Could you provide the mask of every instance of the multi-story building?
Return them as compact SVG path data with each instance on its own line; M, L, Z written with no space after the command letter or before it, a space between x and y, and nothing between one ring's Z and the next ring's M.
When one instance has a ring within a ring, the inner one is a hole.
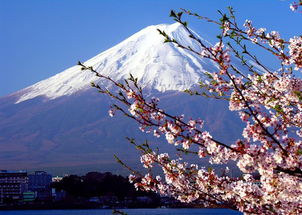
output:
M0 170L0 204L7 203L13 203L22 200L23 196L23 191L24 193L27 189L28 181L27 172L25 171L14 171Z
M29 174L28 177L28 190L36 193L36 196L37 200L42 201L52 200L51 199L52 194L51 189L52 175L49 174L43 171L35 171L35 173L33 174Z

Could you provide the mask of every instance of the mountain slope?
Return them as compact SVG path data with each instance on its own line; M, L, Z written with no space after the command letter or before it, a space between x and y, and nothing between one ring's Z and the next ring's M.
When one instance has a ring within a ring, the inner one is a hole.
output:
M200 58L188 51L177 48L174 44L170 43L163 44L164 38L158 33L157 29L163 30L174 38L178 40L183 44L189 45L199 51L199 46L190 39L185 29L180 24L176 23L171 25L158 25L150 26L140 31L117 45L86 61L84 65L92 66L98 71L105 75L113 77L117 82L129 77L130 73L139 80L140 84L145 87L162 92L169 90L176 90L181 91L189 88L203 78L203 72L212 70L215 66L210 61ZM40 96L44 96L51 100L65 95L70 95L79 91L90 89L90 82L95 81L96 77L92 74L80 70L80 66L74 66L50 78L39 82L17 93L18 97L17 103ZM106 83L101 83L107 85Z
M93 168L95 170L120 172L122 168L113 160L113 154L117 154L131 165L137 163L137 154L130 144L126 143L125 137L136 137L140 142L150 138L138 130L136 123L121 116L110 118L107 113L108 108L112 101L108 98L98 93L90 87L90 82L95 81L105 87L111 87L108 83L99 81L92 73L81 71L79 66L74 66L54 76L7 96L0 98L0 169L44 169L48 168L54 171L76 169L77 172ZM109 76L118 81L129 77L129 73L138 78L140 84L143 85L149 96L155 96L161 99L160 106L176 114L183 113L188 117L200 117L206 119L206 127L220 139L229 141L237 137L241 127L239 122L233 120L234 114L226 112L227 106L226 102L205 99L184 94L180 91L191 87L199 81L204 79L204 72L213 70L215 66L210 62L178 48L171 44L163 44L163 39L157 32L157 28L165 31L183 43L199 49L188 37L182 26L178 24L150 26L133 35L121 43L85 62L86 66L93 66L97 71ZM169 148L159 140L151 137L151 142Z

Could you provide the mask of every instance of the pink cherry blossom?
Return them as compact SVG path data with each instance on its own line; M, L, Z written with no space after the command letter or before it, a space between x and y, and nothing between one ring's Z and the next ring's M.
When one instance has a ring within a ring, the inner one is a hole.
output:
M82 65L83 69L89 69L100 77L109 81L120 90L120 94L109 92L96 85L101 92L110 96L123 105L109 109L109 115L113 116L118 111L138 122L141 131L157 137L159 142L171 144L178 148L176 155L171 156L167 153L162 153L147 143L140 145L132 142L141 153L140 160L149 173L139 173L129 168L132 172L128 179L138 189L156 192L162 195L167 195L184 202L196 201L207 206L220 205L249 214L302 214L302 79L295 72L301 72L302 64L302 36L294 36L287 41L276 31L267 32L265 28L256 28L250 20L245 20L244 29L238 25L234 15L234 11L230 9L229 16L221 21L217 21L183 10L187 14L217 25L221 28L221 35L215 45L211 46L196 38L180 17L176 16L175 20L182 24L192 39L200 45L200 50L194 50L163 34L167 40L177 44L181 48L191 51L201 58L206 58L213 61L217 65L217 70L207 72L209 79L200 84L201 91L187 91L193 95L203 96L226 101L230 111L237 113L245 127L241 131L242 137L229 143L215 138L204 126L205 122L201 119L195 119L189 116L171 114L161 108L159 99L145 97L136 79L131 76L127 84L117 83L109 77L97 73L93 68ZM271 71L254 55L248 46L256 46L277 59L282 67L275 71ZM228 166L224 171L198 166L201 160L207 160L211 164L222 164L226 165L235 164L241 172L243 176L235 177L230 175ZM196 162L191 163L185 160L182 153L189 153L196 156ZM155 167L161 169L162 175L154 175L149 171ZM234 61L235 57L240 61L245 70L238 69ZM302 5L301 1L292 4L291 8L295 10Z

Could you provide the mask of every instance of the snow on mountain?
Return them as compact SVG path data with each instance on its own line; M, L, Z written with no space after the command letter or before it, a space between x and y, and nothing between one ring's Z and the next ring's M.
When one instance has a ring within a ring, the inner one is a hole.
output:
M120 174L123 168L113 159L113 155L117 155L129 165L133 167L138 164L137 152L130 144L126 144L125 137L135 138L139 143L143 143L146 139L168 153L171 145L166 145L158 139L152 139L152 135L141 133L135 121L119 115L113 118L109 117L107 111L112 102L109 98L89 86L91 81L100 82L91 72L81 71L79 66L74 66L48 79L42 81L8 96L0 97L0 164L7 169L39 169L61 171L72 168L78 171L88 170L109 171ZM150 26L140 31L114 47L85 62L86 66L92 66L102 73L120 81L129 77L129 73L138 78L140 84L151 89L150 96L160 97L160 107L172 114L183 114L187 117L195 118L199 117L205 120L205 129L210 131L217 138L226 142L231 142L241 135L242 128L240 119L236 120L235 113L226 111L228 107L228 102L209 99L198 96L192 96L177 91L189 88L200 80L204 78L203 72L216 70L216 66L209 61L200 58L169 43L164 44L162 36L158 33L157 28L161 29L182 43L198 49L197 45L189 38L184 28L178 24L162 25ZM101 82L102 87L109 87L106 82Z
M84 62L85 65L92 66L99 72L109 76L118 81L128 78L130 73L137 78L140 84L144 87L157 90L161 92L172 90L182 91L189 88L202 79L204 72L213 70L216 66L211 62L205 59L201 59L192 53L181 49L170 43L163 43L164 38L158 33L157 29L163 30L182 44L189 45L199 51L199 46L188 37L188 32L178 23L169 25L165 24L155 25L147 27L115 46ZM45 80L39 82L16 93L18 97L16 104L39 96L43 96L50 100L66 95L70 95L90 88L90 82L97 81L97 79L93 74L86 71L82 71L79 66L74 66L60 73Z

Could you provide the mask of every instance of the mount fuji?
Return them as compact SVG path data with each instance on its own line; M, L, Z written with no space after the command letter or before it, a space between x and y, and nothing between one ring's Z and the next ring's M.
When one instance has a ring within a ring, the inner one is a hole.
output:
M80 66L73 66L58 74L19 91L0 98L0 169L44 169L59 173L67 170L78 172L94 169L105 171L120 171L121 167L113 160L113 154L117 154L131 164L137 162L137 155L130 145L126 144L125 136L134 137L142 141L149 137L138 131L136 123L123 117L109 118L107 112L108 108L112 101L108 98L97 93L95 89L90 87L90 83L94 82L107 88L111 88L110 84L99 80L94 74L81 70ZM193 87L199 82L206 78L205 72L214 70L218 67L209 60L203 59L188 51L181 49L170 43L163 43L163 38L156 29L162 30L182 44L188 45L199 51L199 46L189 36L185 29L179 23L169 25L165 24L150 26L138 32L115 46L84 62L85 66L91 66L99 72L112 78L117 81L122 81L129 77L130 73L137 78L139 83L149 95L156 96L161 99L161 106L169 110L173 113L183 113L187 116L204 118L207 123L207 128L219 137L228 140L232 140L237 136L241 126L227 110L227 104L223 102L194 97L182 93L183 90ZM199 38L207 43L205 39Z
M91 66L106 76L114 77L115 81L121 81L129 77L130 73L139 80L141 86L162 92L171 90L178 91L182 91L189 88L203 78L203 72L214 70L216 66L211 61L199 58L195 55L188 51L178 48L174 44L163 43L164 38L158 33L157 29L163 30L181 43L189 46L197 50L201 49L193 40L188 37L188 32L178 23L170 25L158 25L150 26L142 30L115 46L86 61L84 65ZM39 96L43 96L49 100L63 96L70 95L80 91L84 91L90 88L90 82L97 80L92 74L82 72L79 66L74 66L52 77L35 84L18 92L18 98L16 104Z

